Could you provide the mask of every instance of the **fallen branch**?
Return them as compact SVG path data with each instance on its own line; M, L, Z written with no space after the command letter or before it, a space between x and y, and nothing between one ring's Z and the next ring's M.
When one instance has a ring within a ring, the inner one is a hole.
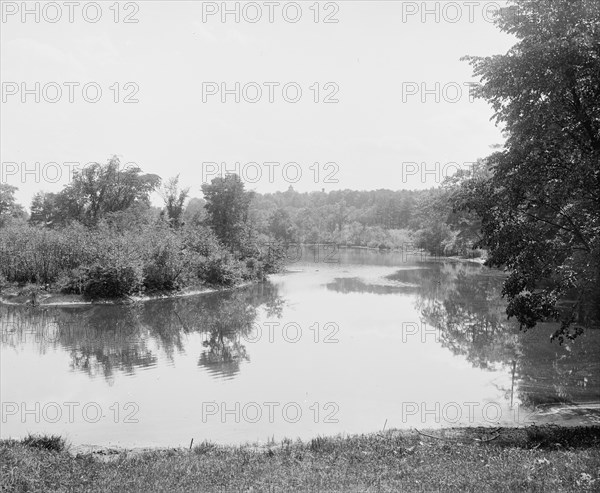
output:
M443 440L449 440L448 438L431 435L425 433L420 431L416 428L414 428L419 434L428 437Z
M431 435L426 433L422 432L416 428L414 428L419 434L427 437L442 440L452 440L452 438L449 438ZM497 438L502 434L500 433L499 433L488 439L473 438L473 441L482 442L488 442L493 440Z

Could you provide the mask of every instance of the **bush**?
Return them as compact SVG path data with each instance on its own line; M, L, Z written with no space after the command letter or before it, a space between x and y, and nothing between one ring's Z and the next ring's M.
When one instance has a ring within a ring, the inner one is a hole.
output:
M245 268L242 274L243 280L260 280L264 279L265 275L263 264L256 258L251 257L245 260Z
M89 298L117 298L126 296L143 290L143 244L146 239L127 235L103 233L96 243L98 248L95 259L90 267L83 266L85 272L83 276L84 280L83 295Z
M3 229L0 238L0 273L4 275L9 282L28 283L40 283L45 284L54 282L67 271L82 264L89 264L92 253L89 249L90 243L90 235L81 227L74 226L56 230L22 224Z
M7 225L0 236L0 285L8 283L52 284L62 292L68 294L81 294L91 299L124 297L140 291L172 291L200 281L213 285L232 286L243 280L263 279L266 275L279 270L285 257L284 252L275 247L263 250L241 251L234 254L225 251L212 231L205 226L187 227L175 230L159 222L147 225L143 221L127 231L118 220L118 226L105 221L92 230L77 223L56 230L24 223Z
M258 258L256 259L259 263L261 267L261 277L257 278L262 279L267 275L281 271L285 263L288 252L288 246L279 242L268 243L268 247L259 252Z
M453 241L454 235L450 228L447 224L439 222L434 222L425 228L418 230L415 234L416 242L416 246L435 256L448 255L453 255L454 248Z
M87 275L83 289L83 295L88 298L92 299L105 298L120 298L141 291L143 282L142 270L140 266L128 265L130 266L105 265L96 263L88 270Z
M20 442L26 446L42 449L50 451L61 452L65 450L66 446L66 442L62 437L54 435L49 436L43 435L32 435L30 434Z
M151 291L168 291L180 289L180 279L184 272L186 266L180 238L170 232L165 235L159 238L154 238L152 242L149 246L149 251L145 257L144 261L143 276L144 278L143 283L146 290Z
M190 253L194 253L202 257L209 257L218 254L223 248L214 234L209 228L201 226L199 227L186 227L182 234L183 247Z
M240 263L228 254L222 254L217 256L205 257L199 261L198 270L198 275L199 279L207 284L213 285L232 286L243 280L242 269Z
M62 293L67 294L83 294L88 277L88 268L79 267L65 272L60 275L55 284L56 288Z

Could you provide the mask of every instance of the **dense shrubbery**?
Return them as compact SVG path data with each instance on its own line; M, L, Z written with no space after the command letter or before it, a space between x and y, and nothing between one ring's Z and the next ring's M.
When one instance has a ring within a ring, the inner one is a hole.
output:
M276 270L274 251L258 253L254 256L226 251L208 227L198 226L176 230L162 223L136 231L121 231L105 224L91 230L75 224L57 230L20 223L4 227L0 236L0 278L6 283L13 283L47 285L64 293L82 294L89 298L117 298L145 292L175 291L187 286L202 284L224 286L232 286L244 280L257 280Z
M196 285L233 286L243 281L263 280L267 274L278 271L283 263L283 246L273 242L267 250L256 248L257 242L268 244L273 238L260 235L247 224L248 208L253 196L235 174L216 179L202 187L207 202L199 204L207 211L186 216L183 209L189 190L180 190L177 177L169 180L160 190L166 206L162 211L150 204L149 194L161 184L160 176L143 174L140 168L122 167L117 157L113 157L106 165L95 164L75 174L72 182L56 194L38 193L33 199L29 221L24 220L21 209L14 200L15 187L0 187L0 280L3 284L32 284L63 293L80 294L90 299L119 298L141 293L171 292Z
M242 281L242 263L232 258L231 254L225 253L215 256L201 258L198 263L198 277L202 279L208 284L215 285L232 286Z

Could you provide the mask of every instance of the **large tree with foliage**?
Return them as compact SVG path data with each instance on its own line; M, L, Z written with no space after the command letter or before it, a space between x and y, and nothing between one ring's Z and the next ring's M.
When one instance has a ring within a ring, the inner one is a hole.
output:
M17 190L16 187L6 184L0 184L0 227L11 218L25 218L26 216L22 206L17 203L14 195Z
M122 166L116 155L105 164L94 163L75 173L72 182L63 189L57 196L55 202L56 209L46 212L61 223L77 220L87 225L94 225L109 214L124 211L138 203L149 205L149 196L160 184L160 176L152 174L143 174L140 168L136 166ZM41 204L33 205L44 205L42 200Z
M292 221L289 212L285 209L281 208L274 211L269 218L268 223L268 227L269 231L276 240L280 240L289 243L295 241L296 234L294 225Z
M179 187L179 175L171 178L160 188L159 192L165 204L165 212L169 223L172 227L176 228L180 227L183 223L184 204L189 194L189 187L181 189Z
M219 239L228 247L236 249L240 247L248 218L249 207L253 196L253 192L246 191L243 182L237 174L229 174L224 177L218 177L213 179L210 184L206 183L201 186L206 203L205 207L208 214L208 222Z
M520 0L502 11L496 22L502 31L515 35L519 41L505 54L489 57L467 57L481 81L477 94L492 105L497 123L502 126L507 138L504 148L488 158L493 174L492 178L480 177L467 182L456 205L477 211L482 219L483 245L489 249L489 265L506 267L511 274L505 283L503 293L508 299L507 315L516 317L523 327L529 328L544 320L561 320L561 326L555 334L562 342L564 337L573 337L598 319L600 299L600 4L597 0Z
M29 220L31 224L39 224L45 226L52 226L58 220L57 215L59 211L58 200L58 194L54 193L39 192L34 195L30 208L31 212Z

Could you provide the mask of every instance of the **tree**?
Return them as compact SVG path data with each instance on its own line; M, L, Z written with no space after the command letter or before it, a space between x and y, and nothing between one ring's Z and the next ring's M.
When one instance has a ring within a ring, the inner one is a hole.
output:
M189 187L179 190L179 175L176 176L169 179L161 188L159 193L163 199L168 220L172 227L177 228L183 224L182 218L183 220L184 205L189 193Z
M190 224L196 226L202 224L206 218L205 201L200 198L194 197L189 200L187 205L183 214L183 218L186 224Z
M519 40L506 55L487 57L467 57L481 81L476 93L492 105L496 122L502 125L507 137L505 147L488 158L493 176L475 178L464 185L462 194L456 202L459 208L474 209L482 219L482 245L489 249L488 265L505 267L510 273L502 292L508 299L507 315L516 317L522 327L531 328L543 320L561 320L561 325L553 337L574 337L599 318L600 297L600 4L595 0L558 0L551 2L535 0L521 0L501 12L496 22L501 30L515 35Z
M213 179L210 184L203 184L201 188L206 202L205 208L208 214L208 222L217 236L224 244L232 249L240 248L242 242L250 204L254 193L246 191L243 183L237 174L230 174L223 177L218 177Z
M58 197L56 193L51 193L39 192L34 195L30 208L31 212L29 220L31 224L37 224L47 226L52 226L57 220L57 214L59 213L57 201Z
M0 184L0 227L11 218L24 218L26 215L21 205L17 204L14 194L18 188L7 184Z
M107 214L123 211L140 202L149 205L149 195L160 185L160 177L153 174L142 174L141 169L136 166L128 166L123 169L118 158L115 156L104 165L95 163L75 173L73 181L60 192L58 199L59 216L62 222L77 220L87 225L94 225Z
M285 209L276 209L269 218L269 224L268 228L270 232L276 240L280 240L289 243L294 241L296 236L294 224L291 220L290 215Z

